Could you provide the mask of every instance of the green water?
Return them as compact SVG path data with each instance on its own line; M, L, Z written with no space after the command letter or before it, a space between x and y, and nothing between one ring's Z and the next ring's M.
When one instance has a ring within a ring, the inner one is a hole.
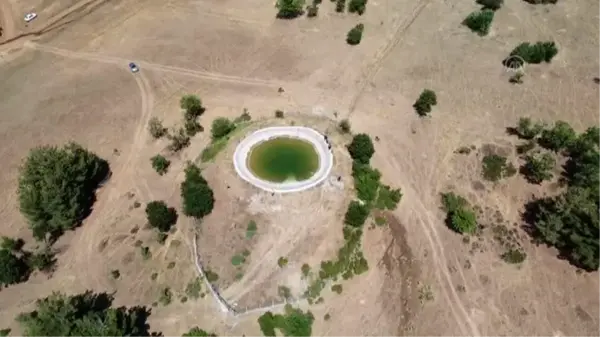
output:
M272 182L280 183L289 180L300 181L308 179L318 170L319 164L319 158L312 144L306 141L287 137L279 137L274 139L262 142L254 146L251 150L247 160L247 166L253 174L262 179Z

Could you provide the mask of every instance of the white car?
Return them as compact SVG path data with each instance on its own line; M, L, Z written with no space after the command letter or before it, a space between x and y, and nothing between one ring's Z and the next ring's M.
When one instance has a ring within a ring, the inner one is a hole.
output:
M24 21L28 23L29 22L30 22L36 18L37 16L38 15L34 12L30 12L32 13L27 13L24 17Z

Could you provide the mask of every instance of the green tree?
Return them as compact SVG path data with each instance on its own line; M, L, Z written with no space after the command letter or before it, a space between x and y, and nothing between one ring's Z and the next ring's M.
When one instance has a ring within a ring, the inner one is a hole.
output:
M504 0L476 0L477 3L483 6L483 9L497 10L501 8L503 4Z
M526 162L523 167L522 171L525 177L530 183L537 184L541 184L543 181L552 179L553 175L551 171L554 167L555 163L555 159L551 154L547 153L539 154L541 153L532 153L525 157Z
M204 113L205 109L202 105L202 103L199 97L195 95L188 94L183 96L180 100L180 106L184 111L184 116L185 120L194 120L199 117Z
M470 234L474 233L477 227L477 221L475 213L472 211L462 207L451 213L451 228L457 232L463 234L465 233Z
M169 208L164 201L153 201L148 203L145 210L148 222L152 227L156 228L162 232L168 232L172 226L176 223L177 219L177 214L175 208Z
M235 129L235 125L228 119L224 117L219 117L214 120L212 124L211 132L213 141L225 137Z
M284 314L283 315L267 312L259 317L258 320L259 325L264 336L276 336L276 332L275 329L279 329L283 334L285 336L311 336L312 332L312 325L314 321L314 317L310 311L304 313L302 310L293 308L289 305L286 305Z
M105 294L96 294L87 292L79 295L69 296L59 293L55 293L43 299L37 301L35 310L31 312L20 314L17 319L21 326L25 336L150 336L146 320L149 313L144 307L124 308L111 308L112 298Z
M428 89L424 89L417 100L413 105L413 107L419 116L425 116L432 111L431 107L437 105L437 97L434 91Z
M514 66L513 62L524 62L532 64L538 64L544 61L548 63L551 62L552 58L558 53L558 50L555 43L551 41L546 41L544 42L540 41L533 44L526 42L522 43L513 49L510 54L509 57L503 60L503 64L507 66L509 65Z
M352 167L352 175L354 179L354 185L359 199L367 203L371 203L377 198L380 185L381 173L376 169L371 168L369 165L354 161Z
M163 175L168 171L168 167L170 166L170 161L163 156L158 154L159 155L156 155L151 158L151 162L152 166L157 173L162 176Z
M533 139L539 135L544 129L544 123L533 123L529 117L521 117L518 122L518 124L514 131L519 137L525 139L529 140Z
M27 278L30 272L30 271L26 263L19 257L9 250L5 249L0 249L0 286L4 286L13 284L21 282Z
M562 150L567 149L577 138L576 132L573 129L569 124L563 121L557 121L552 129L544 129L539 140L540 145L548 149L558 152Z
M492 22L494 18L494 11L490 9L484 9L479 11L473 12L467 16L467 17L463 22L464 25L468 27L471 31L475 32L480 36L484 36L488 34Z
M181 194L183 201L183 212L185 215L194 217L200 219L211 213L215 203L214 195L206 180L202 177L200 169L191 163L185 170L185 179L181 186Z
M65 231L73 228L81 222L91 211L91 207L95 198L95 191L101 182L109 173L109 166L107 162L75 143L71 143L61 148L50 146L39 147L31 150L20 172L18 192L21 213L25 216L36 240L55 239Z
M359 228L363 226L365 222L369 215L370 210L367 206L358 201L351 201L345 214L344 223L350 226Z
M375 151L373 143L371 139L367 134L362 133L354 136L352 141L347 148L352 159L357 162L361 164L368 164Z
M187 332L181 335L184 336L190 336L209 337L214 337L218 336L214 333L211 333L197 327L194 327Z
M348 11L351 13L357 13L361 15L365 12L367 0L351 0L348 4Z
M364 29L364 25L362 23L358 24L350 30L347 34L346 42L350 45L357 45L361 42Z
M277 0L276 7L278 9L277 18L284 19L292 19L297 17L303 14L303 10L305 2L305 0Z

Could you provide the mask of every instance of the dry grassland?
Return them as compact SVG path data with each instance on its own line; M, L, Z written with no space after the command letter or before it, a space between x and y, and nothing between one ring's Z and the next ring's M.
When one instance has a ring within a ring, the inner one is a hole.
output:
M115 292L116 304L152 305L166 285L175 293L173 304L152 308L150 327L167 335L178 335L195 326L225 334L260 335L255 313L232 319L221 315L210 296L180 304L187 283L197 275L192 258L192 232L199 232L199 251L204 262L221 277L217 283L224 297L242 307L255 307L276 299L278 285L286 285L298 296L306 286L299 269L304 262L316 269L321 260L332 258L342 242L341 220L351 194L350 160L343 145L349 140L335 132L336 120L349 117L354 130L379 137L373 163L382 173L384 182L401 188L404 195L398 209L387 215L388 226L365 231L363 248L371 270L344 283L341 296L324 290L324 303L309 307L316 317L313 335L599 335L599 273L580 274L550 248L532 246L519 227L521 207L534 194L552 193L551 188L532 187L520 176L494 185L482 180L480 163L483 151L499 151L516 161L515 140L504 132L522 116L552 121L563 118L578 130L598 124L599 86L592 81L598 74L598 3L560 1L556 6L533 6L521 1L507 1L494 20L490 35L482 39L459 24L477 6L469 1L370 0L363 16L335 13L335 4L325 0L316 19L276 20L274 7L264 1L162 0L77 1L73 0L2 0L0 20L4 29L0 44L0 154L5 164L0 174L2 235L23 237L31 246L34 242L17 207L16 188L19 165L31 147L75 140L109 161L114 172L111 181L99 191L92 215L76 230L59 239L58 268L50 279L38 274L26 283L0 290L0 326L19 331L13 317L53 291L75 292L88 289ZM199 94L208 110L200 119L207 131L214 117L237 117L246 107L257 122L248 129L294 121L329 133L333 137L335 162L333 176L343 176L341 188L330 182L316 189L292 195L277 196L257 191L235 176L230 156L243 133L236 135L214 162L206 165L205 174L218 199L214 212L199 225L181 216L175 233L161 246L145 226L144 204L161 199L174 206L180 206L179 188L186 160L196 160L211 138L208 131L193 138L191 146L171 159L170 173L159 177L150 166L150 157L165 152L166 140L153 141L145 128L150 117L160 117L169 128L181 122L178 100L185 93ZM458 191L479 207L485 225L502 224L515 231L529 256L519 268L500 261L498 244L488 232L475 247L445 227L438 194L449 189ZM501 61L518 42L554 39L561 49L552 63L527 67L524 85L511 85ZM430 119L419 119L411 106L423 87L435 90L439 101ZM352 47L345 43L346 32L358 22L366 24L362 44ZM231 257L246 250L251 254L239 268L232 265ZM246 239L246 225L253 219L258 225L257 235ZM21 16L34 8L39 18L26 26ZM143 261L137 240L150 247L152 258ZM290 112L284 120L272 120L275 108ZM429 286L434 300L422 302L418 296ZM455 154L457 147L475 145L470 155ZM126 67L133 60L142 70L133 76ZM122 278L113 281L109 271L119 268ZM281 255L290 261L283 269L276 264Z

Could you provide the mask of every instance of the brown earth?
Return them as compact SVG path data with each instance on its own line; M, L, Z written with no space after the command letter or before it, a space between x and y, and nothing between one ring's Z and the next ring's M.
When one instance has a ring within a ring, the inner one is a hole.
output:
M180 205L179 188L186 160L195 160L209 141L208 131L195 137L183 153L169 156L172 161L169 173L159 177L150 166L150 156L166 152L166 140L152 141L145 128L150 117L158 116L170 127L182 122L177 100L185 93L198 93L208 109L200 121L207 129L215 116L237 117L246 107L259 125L294 121L332 132L335 121L348 116L355 131L379 137L372 164L382 171L385 182L402 188L404 196L397 210L385 215L389 225L366 231L363 244L370 272L344 282L341 296L325 290L324 303L310 307L316 318L313 335L599 335L599 273L580 274L550 248L532 246L520 228L522 204L533 195L552 193L553 183L534 188L517 176L492 185L481 178L481 155L491 147L505 152L516 165L515 140L504 132L524 115L547 121L565 119L578 130L598 123L598 86L593 80L598 74L598 2L560 2L556 5L533 6L521 1L507 1L494 20L491 33L482 39L459 24L476 6L474 2L436 1L370 1L364 16L334 13L335 3L324 1L315 19L276 20L273 5L259 1L59 0L0 0L0 70L1 156L6 164L1 174L3 235L23 237L31 247L34 243L19 212L15 191L19 165L31 147L75 140L110 161L114 176L100 191L92 215L76 230L59 239L58 267L51 278L38 274L27 282L0 290L0 326L20 332L13 318L53 291L77 292L87 289L115 292L116 304L153 304L165 286L174 292L174 304L154 307L149 321L153 329L175 336L196 325L223 334L260 335L255 313L233 319L222 316L209 297L180 304L186 284L197 275L192 259L192 232L200 230L199 251L206 263L221 276L218 286L226 298L246 308L276 299L277 285L288 285L296 295L304 287L298 271L303 262L317 268L320 261L332 257L341 243L341 216L352 195L349 179L349 159L342 148L347 139L335 135L335 173L343 177L345 193L329 185L290 196L274 196L256 191L234 176L230 158L235 140L204 171L216 193L216 209L199 226L180 216L176 231L160 246L145 225L144 204L159 198L174 206ZM438 193L455 189L481 208L482 235L468 243L445 227ZM511 85L501 61L519 42L554 39L561 50L552 63L526 67L523 85ZM529 256L520 267L508 265L500 260L501 244L492 237L498 224L512 231ZM411 106L423 87L436 90L439 102L429 119L418 119ZM362 44L351 48L344 42L347 31L360 21L366 25ZM230 258L247 248L251 254L238 272ZM245 239L245 227L250 220L256 220L259 233L250 240ZM150 248L152 259L143 261L137 239ZM272 120L275 108L290 112L284 121ZM39 18L26 25L21 16L34 9ZM454 153L460 146L476 146L468 156ZM126 67L133 60L142 70L133 76ZM290 260L284 269L276 265L280 255ZM431 289L432 301L420 300L425 289ZM119 269L122 277L113 281L109 271Z

